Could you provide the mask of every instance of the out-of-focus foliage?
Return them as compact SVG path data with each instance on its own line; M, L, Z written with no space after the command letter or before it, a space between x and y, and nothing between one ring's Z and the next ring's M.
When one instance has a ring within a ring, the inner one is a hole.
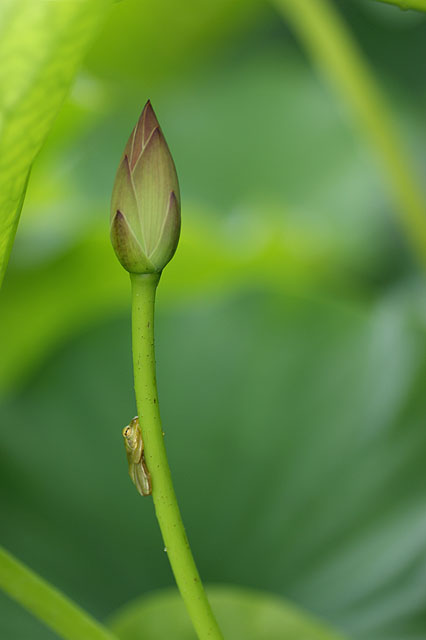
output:
M386 2L386 3L395 5L401 9L404 10L410 9L422 11L426 11L426 0L377 0L381 2Z
M417 638L421 632L423 604L420 586L426 578L424 449L426 442L424 426L426 349L424 342L424 312L409 300L424 296L424 288L413 288L412 296L399 292L377 301L369 311L279 294L242 292L226 301L203 299L159 314L157 326L159 384L166 441L186 524L202 575L209 581L250 586L287 596L357 638ZM75 339L42 369L27 390L3 403L2 424L10 425L3 437L2 484L5 488L3 536L5 545L100 618L142 592L170 585L171 576L150 501L140 499L128 477L120 429L135 412L132 389L129 317L99 325Z
M211 587L208 591L209 598L225 637L235 640L276 640L281 637L290 640L342 640L342 636L337 636L316 620L307 616L281 599L250 590L227 587ZM114 617L111 625L114 631L121 640L162 640L167 637L176 640L196 640L196 636L192 628L180 596L175 589L143 598L131 603Z
M109 4L107 0L55 2L47 2L40 0L3 0L0 9L0 242L0 285L3 278L16 230L25 194L26 185L31 165L45 138L60 107L70 83Z
M362 48L356 41L335 9L331 0L307 0L301 3L296 0L275 0L275 6L289 22L315 63L327 76L354 119L360 131L374 150L386 176L389 191L395 203L395 211L408 241L421 266L426 268L426 228L425 221L426 201L424 191L419 182L415 165L406 151L404 141L399 134L390 110L375 79L363 55Z
M165 301L211 289L223 291L253 280L269 281L274 286L303 290L321 285L334 292L365 295L390 276L405 257L394 229L380 180L367 150L339 115L339 109L286 44L277 39L258 42L255 51L246 50L244 41L222 53L217 64L207 58L209 77L205 79L205 68L184 67L178 87L168 94L162 84L154 93L164 105L160 116L178 166L183 195L183 229L179 248L162 286L168 289ZM0 333L9 335L0 364L0 391L10 385L74 326L127 302L127 278L112 260L105 219L118 158L146 93L136 101L133 85L126 91L119 82L123 102L103 114L112 99L103 94L107 88L94 78L86 76L76 88L63 126L74 127L75 139L62 127L55 145L50 145L35 168L26 215L32 217L23 228L17 253L21 258L5 286L0 313ZM84 105L91 120L93 110L100 109L104 117L89 130L81 124ZM35 309L31 331L26 330L25 306ZM130 101L135 102L132 112L128 111ZM227 66L227 56L236 62ZM66 136L62 149L60 133Z
M102 619L135 597L173 583L149 500L141 500L128 479L120 429L135 414L131 372L128 281L109 246L108 209L114 174L123 145L147 97L151 98L175 158L182 189L182 236L177 254L163 276L158 295L158 378L167 445L185 522L204 579L256 588L293 600L356 640L418 640L426 638L424 591L426 583L426 428L426 290L401 231L394 221L387 188L366 145L332 92L317 74L280 17L266 4L238 2L180 3L177 17L173 2L117 2L34 167L17 242L0 301L0 374L2 441L2 529L4 545ZM418 61L426 58L426 23L423 15L402 13L379 3L342 0L338 5L388 96L402 134L422 176L426 165L426 86L418 71ZM2 599L0 635L12 639L54 637L15 606Z

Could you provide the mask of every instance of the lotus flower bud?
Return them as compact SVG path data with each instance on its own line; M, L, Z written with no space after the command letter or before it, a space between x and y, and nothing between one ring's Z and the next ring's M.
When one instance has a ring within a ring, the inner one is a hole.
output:
M160 272L174 255L178 243L180 231L180 198L178 181L174 162L151 105L148 100L127 143L116 175L111 202L111 241L116 254L123 267L129 272L142 274Z

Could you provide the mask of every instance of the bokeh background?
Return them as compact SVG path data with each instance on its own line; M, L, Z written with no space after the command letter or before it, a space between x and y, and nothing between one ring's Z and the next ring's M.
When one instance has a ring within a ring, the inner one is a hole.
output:
M181 2L128 0L114 4L85 61L33 168L18 234L0 299L1 540L8 549L102 620L134 597L174 584L149 500L141 500L128 479L121 429L135 413L131 365L129 282L109 244L109 198L120 154L146 100L150 97L175 159L182 189L182 235L177 254L164 273L158 293L157 334L159 392L167 447L185 522L201 574L207 582L247 586L284 596L356 640L420 640L426 638L426 299L421 224L398 199L383 150L298 31L283 6L254 1ZM420 194L426 178L426 17L369 0L341 0L333 5L354 39L391 115L390 130L401 139L400 162ZM0 637L13 640L57 637L2 595Z

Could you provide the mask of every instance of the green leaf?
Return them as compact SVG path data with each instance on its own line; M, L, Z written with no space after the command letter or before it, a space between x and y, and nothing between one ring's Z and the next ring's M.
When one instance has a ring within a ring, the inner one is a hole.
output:
M30 168L46 136L61 105L70 84L109 4L107 0L48 2L41 0L3 0L0 10L0 236L0 286L4 275L17 227Z
M343 640L341 636L328 629L320 622L284 600L274 595L236 587L222 586L210 586L208 590L208 596L225 638L236 640L309 640ZM169 638L176 640L197 640L186 612L181 597L175 589L143 597L128 605L112 618L110 625L115 634L122 640L162 640Z
M157 316L158 380L166 444L188 535L204 580L255 588L287 598L357 640L419 640L424 632L425 605L421 586L426 580L426 488L424 468L426 397L425 391L426 351L424 312L415 302L426 300L424 284L392 292L365 308L258 290L219 298L210 291L192 302L179 291L181 306L159 308ZM134 597L174 583L150 502L140 497L129 480L121 430L135 414L130 353L130 322L128 315L96 325L60 348L22 390L0 406L3 457L0 469L2 493L2 534L5 546L101 620ZM27 633L6 633L23 627L22 614L0 604L0 638L47 638L33 626ZM167 284L166 273L157 293L160 303Z

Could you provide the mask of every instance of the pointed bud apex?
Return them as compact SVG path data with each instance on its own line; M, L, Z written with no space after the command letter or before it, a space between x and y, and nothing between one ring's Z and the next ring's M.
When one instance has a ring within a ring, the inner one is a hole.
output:
M178 243L180 231L180 198L178 180L173 160L151 105L148 101L127 143L117 172L112 195L111 208L111 240L118 259L124 268L131 273L147 273L160 272L172 258Z

